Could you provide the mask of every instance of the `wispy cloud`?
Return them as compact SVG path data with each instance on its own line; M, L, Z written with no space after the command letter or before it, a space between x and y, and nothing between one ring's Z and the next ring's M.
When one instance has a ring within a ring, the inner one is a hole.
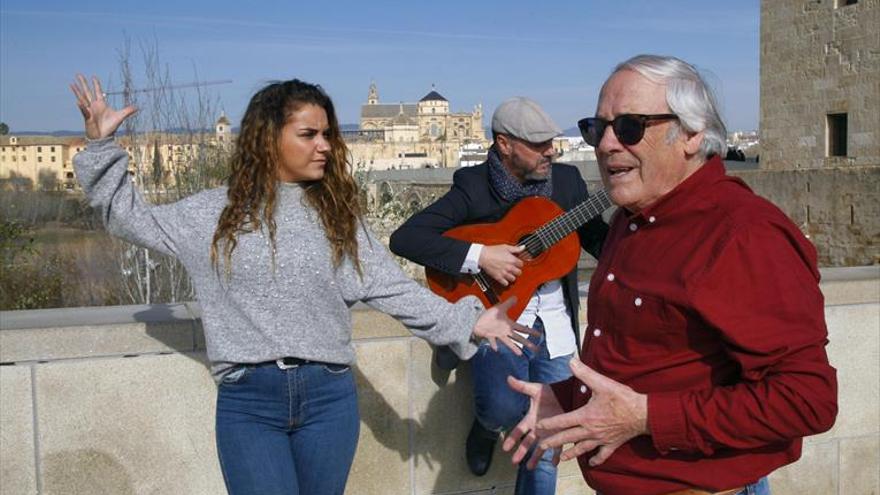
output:
M624 19L614 19L601 22L601 27L605 30L623 31L637 33L651 33L709 35L716 34L723 29L726 34L734 34L744 36L752 36L759 31L759 19L748 12L736 10L718 11L696 15L692 14L686 17L676 16L671 11L669 16L631 17ZM697 43L701 40L693 40Z
M341 28L337 27L307 26L236 19L203 17L131 14L122 14L114 12L10 10L0 11L3 15L37 17L54 17L68 20L72 18L104 24L108 22L123 25L141 25L183 28L198 28L226 32L232 28L249 29L249 36L256 30L274 30L303 33L316 33L312 35L298 35L297 38L327 41L343 41L351 38L338 36L350 35L362 39L363 35L472 41L497 41L508 42L551 43L584 42L587 38L576 37L565 38L557 35L544 37L531 37L487 34L481 33L466 33L349 27ZM331 36L318 34L325 33Z

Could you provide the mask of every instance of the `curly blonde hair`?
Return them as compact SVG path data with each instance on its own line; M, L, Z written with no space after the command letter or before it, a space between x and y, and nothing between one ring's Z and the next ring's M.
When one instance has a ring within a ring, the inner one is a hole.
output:
M228 203L221 214L213 238L210 256L215 269L219 269L220 250L222 253L227 276L231 275L231 256L236 247L238 234L259 231L266 225L272 248L272 262L274 267L276 225L275 216L278 183L277 172L280 161L278 144L282 129L292 113L309 104L325 109L329 126L327 139L331 148L322 179L303 184L306 201L319 215L328 241L332 249L332 265L338 268L347 256L361 275L361 270L358 255L357 227L362 218L358 187L351 173L347 148L342 138L332 101L320 86L294 79L286 81L269 83L252 97L242 120L228 182Z

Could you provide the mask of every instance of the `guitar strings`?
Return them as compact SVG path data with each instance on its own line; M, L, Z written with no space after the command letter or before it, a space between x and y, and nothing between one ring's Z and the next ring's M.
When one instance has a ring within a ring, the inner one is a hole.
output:
M557 242L575 230L581 225L601 213L611 205L606 190L600 190L587 201L580 204L573 209L555 218L529 236L524 244L529 253L540 252Z

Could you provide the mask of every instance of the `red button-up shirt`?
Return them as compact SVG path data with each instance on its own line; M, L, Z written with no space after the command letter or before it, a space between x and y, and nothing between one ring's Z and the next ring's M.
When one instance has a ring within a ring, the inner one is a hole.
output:
M667 493L690 487L718 491L743 486L800 457L801 437L829 430L837 413L836 373L826 357L827 334L815 249L780 209L753 193L741 180L726 175L722 162L716 156L658 202L636 215L618 209L591 282L588 301L588 323L580 359L598 372L648 395L648 423L651 434L634 438L622 446L603 464L592 469L586 462L593 453L578 458L585 480L602 495ZM574 379L553 386L557 396L568 411L588 402L589 392Z

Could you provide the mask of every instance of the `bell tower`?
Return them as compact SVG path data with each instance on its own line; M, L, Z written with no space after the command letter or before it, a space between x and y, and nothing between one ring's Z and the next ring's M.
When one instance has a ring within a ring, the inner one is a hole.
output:
M377 105L379 101L379 97L377 87L374 80L372 81L369 88L367 104L370 105Z

